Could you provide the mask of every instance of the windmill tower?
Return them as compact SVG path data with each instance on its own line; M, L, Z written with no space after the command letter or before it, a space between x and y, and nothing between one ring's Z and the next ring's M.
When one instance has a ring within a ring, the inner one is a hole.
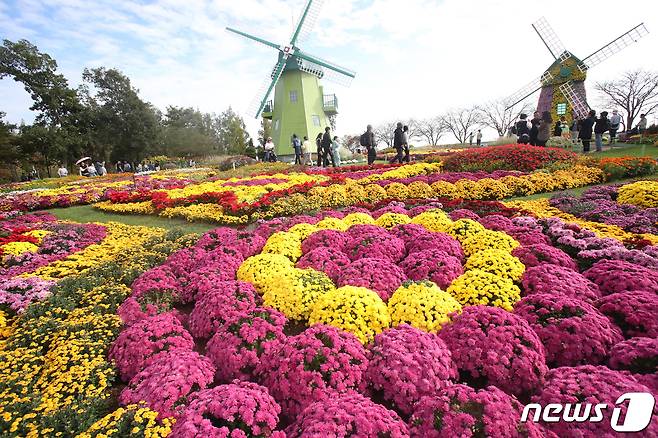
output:
M334 125L338 107L336 96L332 94L326 95L318 79L327 79L347 86L355 76L354 72L300 50L298 45L308 37L319 15L323 0L308 0L303 10L288 44L279 45L231 28L227 30L265 45L278 51L278 59L271 73L256 96L249 109L256 119L262 117L272 120L273 138L279 155L292 155L291 137L294 133L301 139L306 135L312 142L319 133L324 132L325 127ZM267 100L274 89L274 101Z
M586 97L585 82L588 70L599 64L649 33L645 26L641 23L585 58L581 60L565 49L562 43L544 17L531 25L554 58L553 64L539 77L506 99L508 109L529 97L536 92L541 90L537 108L538 112L549 111L555 120L564 115L570 122L574 114L579 118L585 118L590 109Z

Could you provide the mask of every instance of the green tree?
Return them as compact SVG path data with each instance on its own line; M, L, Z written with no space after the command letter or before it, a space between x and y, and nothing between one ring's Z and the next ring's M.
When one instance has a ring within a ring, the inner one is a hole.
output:
M169 106L163 120L162 153L171 156L201 156L210 154L219 147L219 143L217 129L217 119L214 115L203 113L193 108L188 108Z
M234 155L245 154L249 139L243 119L239 116L230 107L219 116L219 138L220 150L222 153Z
M264 144L266 140L266 139L272 136L272 124L271 120L263 118L261 121L261 126L258 132L259 140L263 142L261 143Z
M105 157L113 160L124 159L138 161L148 154L158 152L158 138L160 123L160 113L149 103L144 101L139 97L138 92L131 84L130 79L118 70L101 67L93 69L84 69L83 78L85 84L80 91L85 94L91 117L91 122L93 129L93 141Z
M14 132L17 126L7 123L3 120L6 114L0 111L0 163L7 165L12 173L12 177L17 178L16 169L22 157L22 155L17 142L18 138Z

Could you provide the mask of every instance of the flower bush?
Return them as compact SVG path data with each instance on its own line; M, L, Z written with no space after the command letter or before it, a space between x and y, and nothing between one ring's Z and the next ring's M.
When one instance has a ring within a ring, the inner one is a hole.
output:
M362 391L365 387L363 377L368 365L364 347L355 336L333 327L322 325L314 325L298 335L282 339L275 347L264 352L256 372L262 384L266 386L283 409L283 414L294 419L309 404L334 397L336 393L343 393L353 390Z
M605 315L619 327L620 327L626 337L645 336L647 337L658 338L658 296L654 292L646 291L634 291L630 292L617 293L606 296L596 302L599 311Z
M14 278L5 280L0 286L0 305L5 305L15 312L20 313L25 310L30 303L34 301L40 301L46 298L51 294L50 290L55 283L54 281L44 280L36 276L25 278Z
M329 292L321 296L314 305L309 320L309 324L325 324L337 327L355 335L363 343L368 343L374 336L390 326L391 320L386 305L376 293L366 288L350 286L345 286Z
M195 352L176 350L172 351L164 351L157 354L147 361L145 368L133 377L127 387L123 389L118 399L124 406L145 401L148 407L158 412L160 417L166 417L174 415L178 405L185 403L187 397L197 389L204 389L212 384L215 371L214 367L209 359Z
M611 352L610 363L611 368L618 370L627 370L634 373L641 374L656 374L658 371L658 339L654 338L640 337L636 337L619 343L614 346Z
M582 274L593 282L598 285L603 295L611 294L619 292L646 290L658 290L658 271L640 266L634 264L623 260L601 260L596 263L589 269Z
M351 260L341 251L332 247L318 247L302 255L295 267L302 269L311 268L324 273L333 281L337 282L342 270L351 263Z
M585 365L577 367L563 367L550 370L546 376L546 385L532 398L532 402L545 406L549 403L567 404L586 403L594 404L603 403L612 406L620 395L629 392L649 392L649 388L637 382L633 377L618 371L614 371L602 366ZM602 422L569 422L563 421L546 423L541 421L545 427L560 436L581 436L614 437L619 433L612 431L610 417L612 410L605 410ZM643 432L644 436L651 436L658 433L658 424L652 422ZM622 403L620 418L625 418L627 406ZM654 416L658 411L654 405Z
M166 313L147 318L136 323L122 331L110 348L108 356L115 364L123 381L128 382L140 371L144 368L145 363L153 356L162 351L182 350L191 352L194 348L194 343L192 338L179 321L172 313Z
M517 395L525 395L534 393L543 385L547 367L545 361L545 350L539 338L527 322L520 317L495 307L471 306L463 309L462 313L454 318L452 322L445 325L439 333L452 353L454 360L464 379L472 386L479 388L493 385L510 394Z
M171 438L222 437L259 437L282 436L274 432L278 422L281 409L265 388L254 383L236 381L232 383L199 391L191 396L183 411L178 417L171 431Z
M399 438L405 438L409 436L408 428L404 421L395 413L359 394L349 393L338 395L334 397L311 404L299 414L295 422L286 429L286 437L291 438L300 438L308 436L334 436L338 437L357 436L387 436Z
M404 271L408 279L416 281L430 280L442 288L446 288L457 278L465 272L459 259L446 253L441 249L428 249L410 253L401 263L400 266Z
M528 268L544 264L555 265L573 270L577 270L577 265L569 255L560 249L544 244L536 244L532 245L527 245L520 246L512 251L512 255L518 258L525 267Z
M394 263L398 262L405 256L405 246L404 241L390 235L387 231L380 228L381 232L376 232L365 234L361 234L346 242L344 249L345 253L353 260L358 260L364 258L368 258L387 259Z
M462 247L466 255L470 256L478 252L488 249L495 249L510 252L520 245L516 240L504 233L495 231L486 230L470 236L461 241Z
M376 292L384 301L388 300L393 293L407 278L402 268L397 266L387 259L367 258L363 258L353 262L344 268L338 276L337 286L353 286L366 288Z
M622 204L629 204L647 208L654 208L658 207L658 183L654 181L640 181L635 183L624 185L619 189L617 201Z
M365 378L370 388L377 392L381 392L385 400L392 402L395 407L407 415L411 414L414 406L423 396L433 394L451 384L458 378L457 369L451 358L451 354L444 342L435 334L427 333L404 324L395 328L386 330L375 336L373 343L368 346L368 354L369 363Z
M229 320L219 328L207 344L206 355L214 362L216 369L216 380L223 382L229 382L235 379L248 380L254 378L254 371L260 363L260 358L266 350L270 349L277 341L281 341L284 337L283 329L287 319L278 311L268 308L255 308L248 311L243 312Z
M388 302L388 310L391 317L391 323L393 327L403 324L408 324L421 330L429 332L438 332L442 326L450 320L452 314L460 312L462 307L450 294L439 289L436 284L425 281L421 282L405 282L392 296Z
M530 422L521 422L521 412L524 408L517 399L492 386L480 390L476 390L468 386L459 384L450 386L429 396L423 397L415 408L409 423L412 437L445 438L456 436L473 438L482 436L518 438L525 437L539 438L545 436L538 426Z
M473 269L467 271L462 275L453 281L447 290L462 306L489 305L499 307L506 310L511 311L514 305L521 298L521 291L510 279L494 274L477 269Z
M76 436L79 438L96 438L116 436L128 436L140 438L163 438L171 435L171 427L174 422L172 418L163 418L159 423L157 420L158 413L146 407L139 405L130 405L126 407L120 407L91 425L87 430Z
M583 364L601 364L606 360L612 347L623 340L621 331L591 305L586 302L560 295L546 294L534 294L524 298L515 306L514 313L525 319L540 338L545 348L547 364L552 367L569 366L575 366Z
M490 273L500 277L509 279L515 281L520 280L525 270L525 266L519 259L508 252L502 250L492 249L488 249L476 253L468 258L465 267L468 270L478 270Z
M308 320L316 302L322 297L336 288L327 274L310 269L289 269L273 275L263 295L263 303L267 306L277 309L291 320L302 321Z
M571 269L549 264L542 264L526 269L521 282L524 295L551 293L557 295L561 295L581 300L592 303L601 297L599 287L581 274Z

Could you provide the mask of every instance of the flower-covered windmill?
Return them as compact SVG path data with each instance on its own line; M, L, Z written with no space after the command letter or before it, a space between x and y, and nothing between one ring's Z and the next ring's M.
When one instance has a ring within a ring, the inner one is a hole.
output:
M550 111L554 117L564 115L569 119L574 115L579 118L585 117L590 109L586 99L585 80L589 69L599 64L649 33L643 22L639 24L582 60L578 58L566 49L544 17L531 25L556 61L538 78L534 80L510 96L505 100L508 109L527 98L541 89L537 112Z
M318 79L327 79L347 86L355 76L355 72L310 54L301 50L298 45L308 37L319 15L324 0L308 0L304 8L288 44L279 45L232 28L227 30L273 48L279 52L277 62L249 108L249 112L256 118L264 117L273 121L273 138L279 154L292 154L291 139L294 132L300 139L306 136L312 140L328 126L333 125L334 117L337 113L337 100L335 95L325 95ZM274 89L274 101L267 100Z

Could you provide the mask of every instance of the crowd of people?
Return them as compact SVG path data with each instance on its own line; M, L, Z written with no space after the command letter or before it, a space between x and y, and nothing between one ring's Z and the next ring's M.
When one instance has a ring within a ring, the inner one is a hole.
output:
M518 137L518 143L544 147L552 136L569 138L574 142L582 143L584 153L590 153L592 138L594 138L596 152L603 152L603 137L605 133L609 133L609 144L614 144L623 121L622 117L617 110L613 110L610 117L608 111L602 111L597 118L596 110L590 110L587 117L579 119L575 114L570 125L566 122L566 117L562 116L554 124L550 111L534 112L533 117L529 122L527 114L520 114L519 119L510 132ZM643 134L647 127L646 114L641 114L639 124L628 133L632 134Z
M97 161L93 162L89 159L78 163L80 176L90 177L103 176L107 175L107 170L105 166L105 161ZM59 177L67 176L68 172L64 166L60 165L58 172Z

